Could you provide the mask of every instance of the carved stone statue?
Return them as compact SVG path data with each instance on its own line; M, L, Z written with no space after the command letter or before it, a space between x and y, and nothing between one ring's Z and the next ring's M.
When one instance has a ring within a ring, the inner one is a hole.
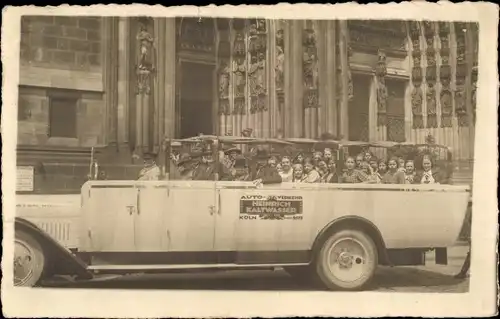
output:
M426 97L427 109L427 113L430 115L435 115L436 113L436 91L434 87L435 86L430 86L427 88Z
M418 116L422 115L422 108L423 96L422 89L419 87L415 87L412 92L411 97L412 112L414 116Z
M451 115L452 111L452 96L450 91L448 90L442 90L440 95L441 111L443 115Z
M265 93L265 60L262 52L258 57L253 55L251 62L249 72L249 77L251 82L250 89L250 95L257 95Z
M283 89L284 85L284 65L285 55L282 48L279 46L277 46L276 69L276 85L279 90Z
M236 31L234 43L233 48L234 52L233 50L235 56L245 56L245 46L244 35L242 31L241 30L237 30L239 31Z
M150 110L149 95L151 91L151 78L154 71L154 38L148 30L147 27L148 20L144 19L139 19L140 28L136 38L138 46L136 71L137 73L137 87L135 121L136 121L135 134L135 147L134 151L135 155L140 156L144 150L148 149L151 146L149 142L149 129L151 125L150 116L149 117Z
M152 53L153 45L154 41L152 35L147 31L147 27L145 23L141 23L140 30L137 36L137 39L139 43L139 59L138 68L142 70L153 71L153 62Z
M246 64L244 59L235 59L233 62L233 70L235 81L235 95L238 96L244 96L245 91L246 79Z
M230 68L228 62L224 60L224 61L221 62L219 74L219 97L222 98L227 98L229 95L230 74Z

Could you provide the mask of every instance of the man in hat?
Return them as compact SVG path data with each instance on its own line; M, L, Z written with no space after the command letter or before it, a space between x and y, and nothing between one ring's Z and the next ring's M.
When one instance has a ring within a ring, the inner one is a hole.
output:
M255 158L256 164L250 171L251 178L256 186L258 186L261 184L266 184L281 183L282 179L277 169L268 165L268 161L269 155L266 149L261 148L256 150Z
M144 153L143 157L144 163L144 168L140 171L138 180L145 181L156 181L160 179L161 172L159 167L156 165L155 158L156 158L156 154L147 152L149 153Z
M179 157L177 164L176 176L171 175L171 180L177 180L175 179L184 180L191 180L193 175L193 171L194 162L189 153L182 153Z
M250 174L247 160L244 156L240 155L235 158L234 165L234 177L233 181L251 181L251 177Z

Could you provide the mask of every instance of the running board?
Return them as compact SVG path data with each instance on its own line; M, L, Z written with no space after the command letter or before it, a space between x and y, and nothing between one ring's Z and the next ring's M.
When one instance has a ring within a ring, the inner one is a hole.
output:
M89 270L98 272L103 271L128 271L135 272L153 270L167 270L200 269L207 269L230 268L234 269L245 268L272 268L276 267L299 266L307 266L309 263L282 263L280 264L210 264L202 265L198 264L176 265L165 265L161 264L157 265L92 265L87 268Z

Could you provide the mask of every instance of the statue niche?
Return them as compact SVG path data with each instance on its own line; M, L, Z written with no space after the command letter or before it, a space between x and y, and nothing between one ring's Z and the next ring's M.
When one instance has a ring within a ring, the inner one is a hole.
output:
M134 156L140 156L145 151L150 150L149 129L151 126L149 115L151 102L149 98L151 91L152 81L152 77L155 71L155 55L154 38L151 32L153 28L151 18L138 18L138 32L136 37L137 45L136 57L137 55L136 72L137 82L136 87L135 130L135 135Z

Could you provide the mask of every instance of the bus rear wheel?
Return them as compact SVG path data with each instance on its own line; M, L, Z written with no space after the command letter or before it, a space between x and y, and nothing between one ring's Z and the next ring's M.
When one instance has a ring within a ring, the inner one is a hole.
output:
M328 238L324 242L317 256L316 269L317 274L322 283L329 289L334 290L345 290L349 291L360 290L367 286L367 285L373 277L378 263L378 254L376 245L370 236L361 231L353 229L346 229L334 233Z
M21 230L15 230L14 253L14 286L33 287L41 280L46 264L46 259L42 247L34 237L26 232Z

